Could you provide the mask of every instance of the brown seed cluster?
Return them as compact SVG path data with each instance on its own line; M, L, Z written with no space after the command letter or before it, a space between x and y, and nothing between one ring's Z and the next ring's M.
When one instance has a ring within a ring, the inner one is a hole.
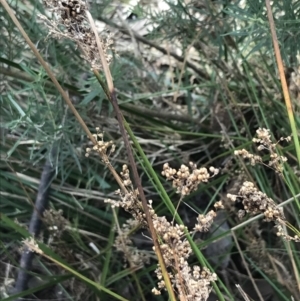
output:
M242 150L235 150L234 153L236 156L240 156L244 159L248 159L249 160L251 165L253 166L257 164L262 162L262 160L261 156L257 155L255 155L249 152L245 149L240 149Z
M168 221L165 216L158 216L152 206L152 201L148 200L148 206L149 212L159 241L161 250L173 288L180 300L191 300L202 301L207 300L212 288L212 282L217 279L216 273L211 273L206 267L202 269L198 266L190 266L188 259L192 252L191 246L186 238L187 227L183 225L179 225ZM183 165L178 171L171 169L166 163L163 173L169 180L173 180L173 184L183 196L196 189L199 183L206 182L211 177L217 174L218 170L212 167L208 170L204 168L197 169L196 164L190 163L190 168ZM133 216L135 220L133 224L148 227L146 218L138 193L134 188L130 178L130 173L127 165L123 165L120 175L125 188L116 192L119 197L119 201L110 199L104 200L114 207L122 207ZM146 258L134 249L128 235L129 230L125 230L120 231L118 240L116 247L123 252L128 261L132 262L132 265L137 264L142 264ZM199 216L198 221L199 225L194 226L197 231L206 231L212 223L215 213L211 211L204 216ZM156 288L152 289L154 294L160 294L162 290L166 290L165 284L160 266L155 271L159 281ZM223 208L222 201L216 203L216 208Z
M179 296L179 300L197 300L202 301L207 300L211 290L211 282L216 281L217 277L216 274L212 273L206 268L201 269L198 265L191 268L188 262L188 259L192 252L192 250L189 243L185 237L185 232L187 229L185 226L176 224L174 225L167 221L165 217L158 217L155 213L153 216L153 223L161 242L160 246L169 275L173 287ZM160 267L158 266L156 270L157 277L159 280L157 287L151 291L155 294L160 294L161 290L165 290L165 285Z
M214 221L214 219L217 215L215 211L213 209L206 214L207 215L199 214L197 218L197 223L194 228L194 231L201 232L208 232Z
M65 11L61 11L61 18L66 21L67 21L67 24L72 24L70 23L77 24L77 25L82 24L85 18L84 17L84 13L87 9L87 6L85 1L77 0L64 0L60 1L53 1L57 3L56 7L63 7Z
M219 170L213 167L210 167L209 170L203 167L198 169L196 164L189 162L190 167L182 164L178 171L170 167L168 163L165 163L163 167L162 175L165 176L167 180L173 180L173 187L176 188L177 193L180 193L182 196L187 195L194 191L198 188L199 184L203 182L207 182L210 178L218 174Z
M93 134L93 136L97 142L97 144L92 147L94 148L86 148L86 152L85 156L88 158L92 150L98 153L102 156L104 155L109 156L115 151L115 143L114 145L113 141L107 141L105 142L103 138L104 134L101 132L99 127L97 127L96 130L97 134Z
M122 172L120 174L123 180L123 182L124 186L129 187L131 187L133 191L133 189L132 182L130 178L130 175L129 170L127 165L123 165L122 168Z
M244 206L244 211L253 215L263 213L266 221L270 222L271 221L277 221L278 219L285 220L284 216L280 209L276 206L275 202L264 193L258 190L253 183L247 181L243 183L243 184L239 191L238 195L227 194L227 197L235 202L238 197L242 199L242 203Z
M203 301L207 299L211 290L211 283L217 279L216 274L212 273L206 268L202 269L198 266L190 267L188 259L192 252L190 245L185 236L187 229L185 226L171 223L167 221L166 217L161 217L156 214L152 206L152 201L149 199L148 206L150 215L156 232L159 239L162 255L166 264L171 282L174 288L181 300L196 300ZM118 190L117 193L122 200L118 201L110 199L104 200L114 206L120 206L130 213L135 219L135 223L147 228L147 221L140 201L138 198L138 193L134 189L131 182L128 168L125 164L122 169L121 175L124 185L128 191L127 193ZM146 257L142 256L132 247L131 242L126 235L124 237L121 233L118 243L118 249L124 253L126 258L137 264L141 264ZM153 294L160 294L162 290L166 289L161 269L159 265L155 272L159 281L157 287L153 289ZM202 223L202 227L208 227L211 222L210 217L211 213L204 217L207 219L206 224ZM133 252L132 256L127 252Z
M270 131L269 129L260 128L256 131L257 137L251 140L258 145L258 151L267 150L270 155L270 159L267 165L272 168L278 173L282 173L283 169L283 163L287 161L287 158L278 154L276 148L277 144L283 141L287 141L288 142L292 140L290 136L286 137L282 137L275 143L272 142ZM250 164L254 166L254 165L259 164L265 164L261 156L252 154L245 149L240 149L242 150L237 150L233 153L237 156L241 156L242 158L250 160Z
M277 207L276 203L264 193L258 190L253 183L249 182L244 182L242 186L237 195L227 194L228 199L235 201L240 197L244 206L244 210L239 210L239 216L240 218L244 217L245 213L246 212L254 215L262 213L265 218L264 220L268 222L274 222L277 229L277 235L281 237L286 240L293 240L300 243L300 237L299 232L292 227L292 229L295 234L293 237L287 234L285 228L290 225L286 220L286 219L281 208Z
M118 196L119 200L105 199L103 202L110 203L112 207L122 207L126 211L130 213L134 218L136 220L140 223L141 226L147 227L146 217L144 213L142 204L138 196L138 190L134 189L131 181L130 176L129 170L127 165L123 165L120 175L122 179L123 184L127 191L122 191L119 189L114 193ZM149 204L150 214L153 209Z
M288 235L287 231L286 230L286 225L283 221L282 223L280 220L276 223L275 227L277 228L277 232L276 234L281 237L285 240L288 241L292 241L292 240L296 242L300 242L300 237L299 230L297 230L293 229L295 234L296 235L292 236Z
M70 39L76 42L80 49L83 55L83 58L89 62L93 68L100 68L101 66L100 59L98 53L96 40L94 34L86 20L86 12L88 9L86 1L80 0L63 0L59 1L55 0L44 0L44 5L53 11L58 15L58 21L50 21L44 16L39 16L41 20L43 20L50 31L50 35L51 35L58 39L63 38ZM103 48L108 64L112 58L107 52L113 42L108 35L107 39L102 39ZM64 29L60 29L61 25L63 25Z

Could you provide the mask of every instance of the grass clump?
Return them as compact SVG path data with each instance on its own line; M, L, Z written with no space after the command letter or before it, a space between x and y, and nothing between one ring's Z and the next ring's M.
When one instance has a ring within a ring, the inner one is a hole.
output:
M2 41L6 46L1 58L2 90L1 131L1 230L4 234L1 251L2 272L1 299L8 300L22 298L84 300L231 300L290 300L290 295L296 300L300 297L299 276L299 176L300 156L298 136L299 122L299 62L292 46L296 45L298 5L292 1L273 3L273 8L279 41L288 41L289 46L278 48L269 4L225 1L162 1L159 6L152 3L122 4L123 13L110 2L92 3L79 0L43 1L44 6L34 1L19 2L0 0L4 10L0 12L5 28ZM273 62L272 40L278 65ZM141 30L134 29L141 22Z

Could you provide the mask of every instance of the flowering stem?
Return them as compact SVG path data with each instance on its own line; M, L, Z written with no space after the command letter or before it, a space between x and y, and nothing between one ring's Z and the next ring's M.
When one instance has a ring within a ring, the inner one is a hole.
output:
M118 104L114 90L112 91L107 89L101 78L99 73L97 70L93 70L93 71L101 86L102 86L116 113L120 129L124 142L127 152L131 168L133 173L135 184L138 189L139 195L141 199L146 218L155 248L156 255L164 277L165 284L169 294L170 300L176 300L176 298L169 277L160 248L158 240L150 214L148 206L143 190L137 170L132 151L127 134L126 135L124 124L126 122L119 108Z
M292 131L293 138L299 165L300 167L300 145L297 131L297 127L295 121L293 111L291 100L289 94L286 78L285 76L283 64L279 47L278 42L277 34L276 33L274 20L271 8L270 1L271 0L266 0L266 5L270 28L273 42L274 50L278 68L279 73L284 97L290 124Z

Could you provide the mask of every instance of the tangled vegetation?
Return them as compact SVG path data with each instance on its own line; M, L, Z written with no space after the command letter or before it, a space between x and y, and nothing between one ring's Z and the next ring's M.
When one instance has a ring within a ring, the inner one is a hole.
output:
M0 300L178 300L182 301L233 300L286 301L300 299L300 146L299 142L300 116L300 1L249 1L167 0L163 1L53 0L1 0L0 21L2 25L0 41L1 136L0 213L1 246L0 251Z

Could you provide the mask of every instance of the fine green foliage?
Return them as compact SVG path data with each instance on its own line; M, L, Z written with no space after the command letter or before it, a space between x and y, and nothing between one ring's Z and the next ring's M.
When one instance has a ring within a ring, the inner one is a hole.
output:
M152 206L158 216L187 227L184 232L193 252L188 261L191 266L207 267L219 279L212 283L211 297L221 300L244 300L234 284L239 284L252 300L295 300L299 298L300 253L299 242L286 239L300 233L300 173L296 142L290 138L291 126L281 88L264 1L171 1L123 1L117 9L114 1L94 1L88 1L90 11L101 33L110 32L115 47L106 51L112 57L110 68L120 108L124 116L124 126L130 138L146 198L153 201ZM0 185L0 277L0 299L7 301L20 297L41 299L84 300L168 300L167 292L155 296L151 290L157 286L157 261L148 230L138 228L132 229L130 252L143 252L149 260L148 264L135 265L128 261L128 254L117 251L117 242L124 225L133 216L121 208L113 208L105 200L120 201L119 186L103 160L93 150L86 157L86 148L94 148L85 133L1 4L0 19L3 28L0 33L0 132L1 136ZM97 79L76 43L66 38L55 39L49 35L49 26L39 15L45 15L53 21L55 13L45 9L42 1L22 1L10 0L9 4L27 34L49 66L91 132L96 135L98 126L104 134L103 141L112 141L116 149L109 157L110 163L119 175L128 161L126 150L106 88L107 81L102 71ZM46 160L50 160L55 168L55 176L51 185L48 210L62 212L58 234L51 233L51 227L56 226L44 217L41 234L36 238L43 254L35 256L30 284L27 290L17 295L11 295L18 269L22 239L29 237L28 224L33 211L42 172ZM272 8L295 120L294 129L300 132L300 35L300 1L273 1ZM286 236L276 236L276 220L263 222L262 217L254 219L249 211L240 221L238 210L243 209L243 196L240 190L244 182L250 182L277 205L283 203ZM189 166L190 161L208 169L213 166L220 172L199 185L196 190L182 197L162 173L165 162L178 171L182 164ZM219 225L217 219L207 234L193 231L200 213L207 219L216 202L223 201L225 219ZM272 143L261 149L256 141L258 129L267 129ZM258 157L251 163L252 154ZM176 270L176 265L169 272Z

